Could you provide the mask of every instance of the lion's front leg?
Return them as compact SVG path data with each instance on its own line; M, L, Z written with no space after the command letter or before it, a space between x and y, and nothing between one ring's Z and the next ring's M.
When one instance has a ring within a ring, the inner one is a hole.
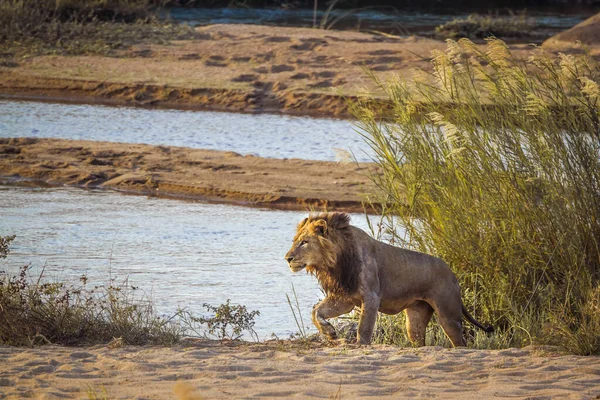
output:
M365 296L361 310L361 316L359 321L357 343L360 344L367 345L371 343L372 337L380 303L380 299L373 295L371 296Z
M349 313L354 308L354 304L350 300L330 297L328 297L313 307L312 316L312 321L319 331L330 339L333 340L337 339L337 335L335 329L326 319L337 317L343 314Z

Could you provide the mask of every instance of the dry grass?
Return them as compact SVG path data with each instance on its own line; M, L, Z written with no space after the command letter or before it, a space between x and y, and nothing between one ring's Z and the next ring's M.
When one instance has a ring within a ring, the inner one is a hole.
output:
M60 344L73 345L108 343L116 339L125 344L158 344L169 345L175 343L182 337L184 330L175 320L176 316L158 316L154 310L152 302L126 283L116 286L87 288L87 278L82 277L80 285L69 285L58 282L47 282L42 272L37 278L29 276L27 267L23 267L17 276L0 275L0 343L12 345Z
M4 46L3 59L39 54L113 54L115 50L122 49L138 43L167 43L172 40L191 38L195 36L194 30L187 26L161 21L157 17L156 13L160 5L158 0L98 0L92 1L70 0L0 0L0 44Z
M493 36L499 38L512 38L528 36L535 27L534 20L527 17L525 13L520 13L507 16L497 16L472 14L465 18L455 19L436 28L437 35L447 38L457 39L462 38L481 39Z
M12 275L0 270L0 344L27 346L46 344L81 345L102 343L114 348L130 345L156 344L171 345L178 342L185 336L214 336L221 340L237 341L247 331L257 340L254 328L254 318L259 315L259 311L248 311L245 306L226 303L218 306L204 305L210 315L198 317L188 310L181 309L170 315L160 315L156 312L152 301L126 280L119 284L112 280L105 286L90 287L86 276L81 276L77 284L51 281L46 278L43 270L36 276L30 276L29 266L23 266L17 275ZM5 258L9 253L9 243L16 237L12 236L0 237L0 258Z

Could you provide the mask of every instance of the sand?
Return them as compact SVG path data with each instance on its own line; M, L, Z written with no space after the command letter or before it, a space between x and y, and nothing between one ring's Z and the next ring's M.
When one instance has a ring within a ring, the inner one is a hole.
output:
M367 67L383 80L396 76L411 77L415 68L430 70L431 51L446 49L445 42L418 37L391 37L366 33L249 25L214 25L197 28L200 39L174 42L169 45L139 45L117 52L112 57L95 55L69 56L47 55L19 59L17 65L0 66L0 95L7 97L59 100L146 106L254 112L272 112L318 116L350 117L347 100L368 94L377 100L379 95L375 84L365 71ZM527 57L531 51L530 46L515 44L510 48L517 57Z
M571 28L551 37L545 41L541 46L545 49L555 51L570 52L588 50L594 57L600 55L600 50L598 46L600 45L600 13L585 20Z
M269 159L230 152L162 146L53 139L0 139L0 179L7 181L28 179L32 185L39 183L80 187L114 189L138 194L191 199L293 210L339 210L355 212L362 212L366 194L375 190L368 175L376 171L375 165L367 163L310 161L298 159Z
M323 347L309 349L283 342L220 345L216 342L200 340L187 345L171 347L131 347L111 348L104 346L77 348L46 346L35 348L0 347L0 398L35 398L52 399L87 398L89 388L100 396L118 399L135 399L298 398L434 398L487 399L492 398L547 399L553 398L592 399L600 397L600 357L585 357L559 354L551 350L531 347L520 349L492 350L452 349L433 347L406 349L379 345L367 347Z

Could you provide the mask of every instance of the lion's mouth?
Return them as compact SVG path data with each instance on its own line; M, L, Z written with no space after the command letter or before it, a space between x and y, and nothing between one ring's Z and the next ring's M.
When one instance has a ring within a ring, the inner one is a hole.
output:
M298 272L302 270L306 267L306 264L304 263L291 263L290 262L289 267L292 272Z

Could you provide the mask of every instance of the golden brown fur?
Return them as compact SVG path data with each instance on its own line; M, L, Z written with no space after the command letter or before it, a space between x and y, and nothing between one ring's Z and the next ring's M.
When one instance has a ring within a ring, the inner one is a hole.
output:
M420 345L424 345L426 327L434 311L438 313L439 320L444 330L455 346L465 346L462 334L462 315L477 326L489 332L492 328L483 326L469 315L462 304L458 283L453 273L441 259L428 255L388 245L372 238L363 231L350 225L349 215L342 213L322 213L305 218L298 226L293 245L285 257L294 273L304 269L316 276L327 297L314 308L312 318L319 331L332 339L336 338L336 331L327 319L350 312L355 306L361 307L361 316L359 324L358 341L364 344L370 343L378 311L392 315L404 310L407 318L407 328L410 339Z
M346 214L336 213L312 216L303 220L298 227L294 242L307 235L313 235L317 237L322 251L322 261L318 269L309 264L306 268L308 272L316 276L321 286L327 295L338 296L350 295L356 292L358 283L358 258L355 253L356 249L350 230L349 218ZM321 229L322 225L314 224L318 219L325 220L329 235L318 235L315 230Z

